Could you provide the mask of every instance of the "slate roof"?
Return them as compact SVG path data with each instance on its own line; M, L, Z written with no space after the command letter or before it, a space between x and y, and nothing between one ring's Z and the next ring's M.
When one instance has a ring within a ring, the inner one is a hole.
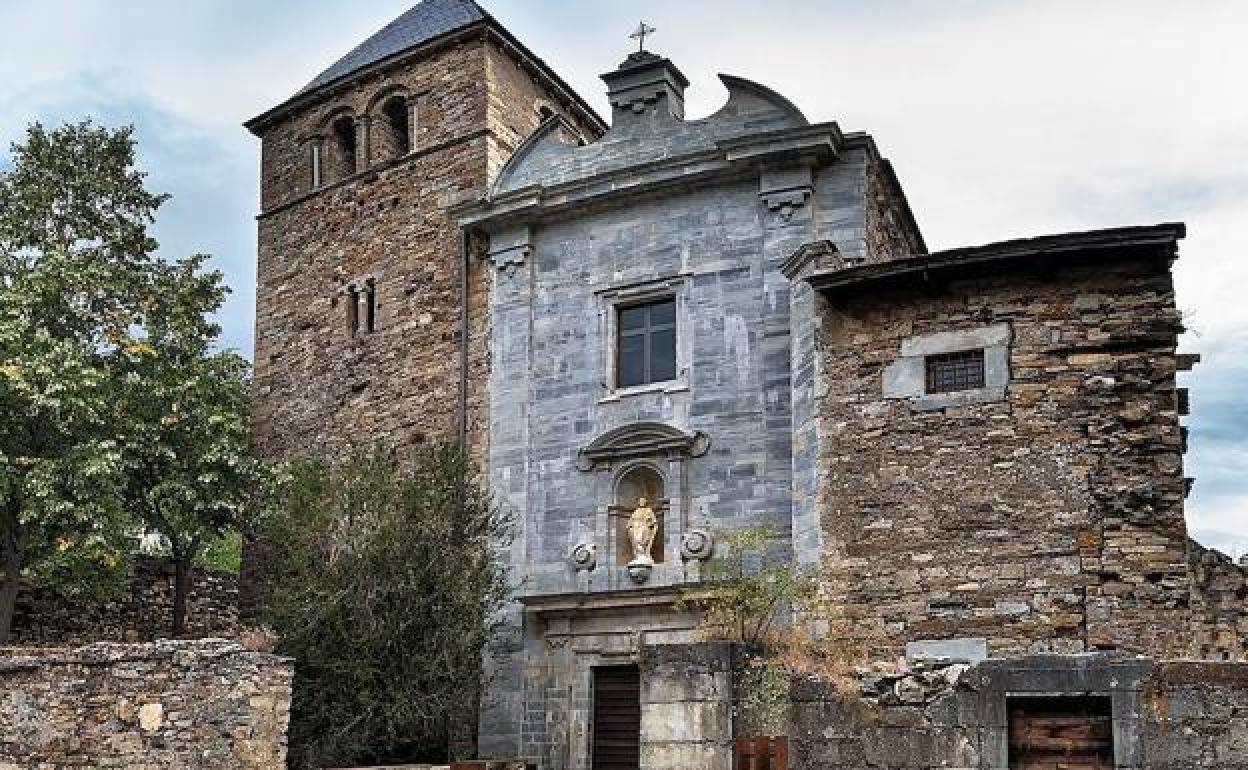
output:
M320 88L371 65L438 37L486 19L488 15L472 0L423 0L370 37L317 76L295 95L299 96Z
M530 59L558 91L563 92L589 124L601 132L606 130L606 124L590 105L541 59L537 57L474 0L423 0L357 46L284 102L245 122L245 127L260 136L264 127L298 105L315 99L318 91L348 79L354 74L430 42L480 23L487 23L524 56Z
M935 278L974 277L996 272L1018 269L1054 268L1068 264L1117 259L1132 255L1173 260L1177 255L1177 241L1186 235L1185 225L1179 221L1148 226L1134 226L1024 238L971 247L966 247L817 273L808 279L812 286L827 295L840 296L862 292L867 285L879 288L924 284Z

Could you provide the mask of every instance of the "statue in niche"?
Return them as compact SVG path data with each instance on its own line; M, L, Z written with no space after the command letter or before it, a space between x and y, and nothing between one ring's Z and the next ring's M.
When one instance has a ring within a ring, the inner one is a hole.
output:
M658 520L654 510L650 508L646 497L640 497L636 507L629 518L628 531L633 549L633 559L630 564L646 565L653 564L653 560L650 554L654 539L658 530Z

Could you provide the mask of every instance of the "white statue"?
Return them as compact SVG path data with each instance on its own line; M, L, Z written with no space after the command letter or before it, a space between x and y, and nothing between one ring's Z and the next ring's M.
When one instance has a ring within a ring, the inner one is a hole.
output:
M649 507L647 498L643 497L638 499L638 504L629 518L628 531L633 549L633 559L632 564L653 564L653 560L650 555L651 548L658 531L658 521L655 512Z

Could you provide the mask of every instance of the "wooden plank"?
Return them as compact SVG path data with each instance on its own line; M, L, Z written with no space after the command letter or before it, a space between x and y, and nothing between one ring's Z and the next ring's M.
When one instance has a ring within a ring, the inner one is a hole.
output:
M640 760L640 676L637 666L597 667L593 671L593 737L592 770L639 770Z

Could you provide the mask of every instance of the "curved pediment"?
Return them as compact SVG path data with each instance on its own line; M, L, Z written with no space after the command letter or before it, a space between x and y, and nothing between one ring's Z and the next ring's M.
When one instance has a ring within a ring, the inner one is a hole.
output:
M491 188L490 197L509 187L509 183L516 174L516 170L529 166L542 167L544 157L548 160L552 154L561 155L585 144L584 138L560 114L555 114L548 118L526 139L522 143L504 165Z
M686 432L666 424L651 422L640 422L616 428L601 435L579 452L577 465L583 470L591 470L598 465L645 456L678 454L689 457L700 457L710 449L710 438L700 431Z
M711 115L697 120L684 120L666 112L619 118L600 139L587 143L557 115L549 119L521 145L496 178L489 196L491 200L534 187L549 189L581 183L611 186L604 178L634 169L679 164L684 160L724 151L721 143L756 136L773 136L785 131L803 130L811 124L791 101L770 88L741 77L720 74L720 79L728 92L726 103Z
M708 123L735 127L747 120L755 124L755 130L773 130L809 126L807 118L790 100L768 87L742 77L720 73L719 78L729 93L728 101L717 111L704 120ZM761 122L767 125L756 125Z

